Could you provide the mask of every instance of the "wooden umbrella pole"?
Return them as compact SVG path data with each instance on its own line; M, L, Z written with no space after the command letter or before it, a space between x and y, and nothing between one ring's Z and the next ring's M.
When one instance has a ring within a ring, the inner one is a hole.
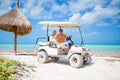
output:
M14 36L15 34L14 39L14 52L16 56L17 51L16 47L17 49L17 33L15 31Z
M16 5L19 9L19 0L17 0Z

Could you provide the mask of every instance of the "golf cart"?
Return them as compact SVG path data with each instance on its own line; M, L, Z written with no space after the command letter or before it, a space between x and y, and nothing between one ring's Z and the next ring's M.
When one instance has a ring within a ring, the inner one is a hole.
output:
M84 64L82 63L89 64L91 61L91 56L89 54L89 49L83 46L83 41L80 29L80 26L77 24L70 22L65 22L49 21L41 21L43 22L38 22L38 24L40 24L42 26L46 26L47 28L47 32L46 36L47 40L46 42L39 42L39 46L40 46L38 50L37 55L38 60L40 63L44 63L48 62L48 60L49 56L52 60L56 61L60 60L58 59L63 57L63 56L67 58L65 59L68 59L70 64L72 67L76 67L77 68L82 66ZM66 51L62 49L57 47L57 44L53 43L52 44L49 40L50 36L48 36L49 27L53 27L66 28L78 28L80 33L81 38L82 42L81 40L81 46L76 46L72 40L71 37L69 37L66 39L68 42L68 39L70 43L66 44L69 46L70 46L69 52L68 50L66 53Z

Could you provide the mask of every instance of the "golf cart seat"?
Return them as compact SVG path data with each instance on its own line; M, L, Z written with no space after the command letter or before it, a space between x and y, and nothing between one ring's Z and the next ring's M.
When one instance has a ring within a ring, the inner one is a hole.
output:
M66 55L66 52L64 51L62 50L64 49L58 48L58 54L61 55Z
M49 47L50 46L52 48L57 48L57 41L53 39L52 40L53 36L48 36Z
M39 42L39 45L42 46L47 46L49 44L46 42Z

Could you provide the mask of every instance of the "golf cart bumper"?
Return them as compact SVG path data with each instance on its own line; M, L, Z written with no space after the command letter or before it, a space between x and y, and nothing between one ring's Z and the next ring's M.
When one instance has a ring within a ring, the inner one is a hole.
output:
M76 54L80 54L83 58L87 55L89 54L89 49L85 47L80 47L72 46L70 51L68 53L68 57L69 59L71 55Z
M83 56L84 61L88 60L88 56L90 55L90 51L89 48L83 47L82 49L81 56Z
M85 53L84 60L84 61L88 60L89 53Z

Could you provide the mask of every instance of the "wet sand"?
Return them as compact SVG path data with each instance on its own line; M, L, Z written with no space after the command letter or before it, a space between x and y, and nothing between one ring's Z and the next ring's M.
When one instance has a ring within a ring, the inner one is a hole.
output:
M102 57L109 57L120 58L120 52L92 52L91 50L90 54L91 56ZM37 51L33 50L18 50L17 53L19 55L37 55ZM14 54L13 50L0 50L0 55L14 55Z

